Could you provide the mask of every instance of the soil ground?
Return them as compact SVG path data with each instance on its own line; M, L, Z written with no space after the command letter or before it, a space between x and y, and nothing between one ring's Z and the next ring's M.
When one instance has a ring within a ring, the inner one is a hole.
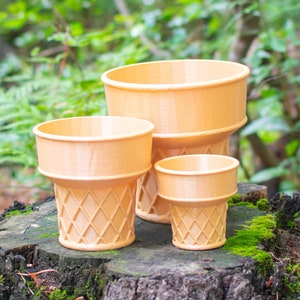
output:
M39 187L41 179L33 177L33 171L30 169L13 169L9 167L2 167L0 170L0 215L7 208L16 200L27 205L27 204L31 204L44 199L53 194L52 188L46 189Z

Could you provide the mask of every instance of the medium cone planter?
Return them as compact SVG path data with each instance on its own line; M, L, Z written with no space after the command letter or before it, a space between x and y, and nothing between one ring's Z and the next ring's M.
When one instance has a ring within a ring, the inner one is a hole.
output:
M135 117L145 119L154 123L152 159L153 164L159 160L176 155L208 153L224 155L228 155L229 137L247 122L246 112L247 79L250 70L244 65L232 62L212 60L167 60L129 65L109 70L100 77L104 83L109 115ZM149 221L161 223L170 223L169 205L157 194L157 180L154 168L144 175L138 182L136 211L138 216Z
M131 244L135 240L134 227L136 180L151 168L151 152L153 124L149 121L123 117L118 117L96 116L98 117L80 117L54 120L42 123L34 127L33 131L36 136L37 149L40 173L49 178L54 184L58 214L59 242L64 246L71 249L89 251L107 250L124 247Z
M198 155L189 155L173 157L161 160L155 163L155 167L157 174L159 193L160 196L168 201L170 206L172 231L173 235L173 244L178 248L190 250L204 250L217 248L223 245L226 241L226 228L227 202L228 198L236 193L237 189L237 170L240 163L235 159L227 156L219 155L214 155L200 154Z

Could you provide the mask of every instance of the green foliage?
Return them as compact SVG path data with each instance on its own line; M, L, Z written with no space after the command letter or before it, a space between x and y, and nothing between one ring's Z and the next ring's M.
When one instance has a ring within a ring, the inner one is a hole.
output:
M299 38L296 37L298 28L297 17L296 11L299 11L300 5L297 1L290 0L283 6L275 1L271 4L266 1L261 2L261 6L259 11L263 24L257 38L258 45L252 55L246 59L251 67L252 75L249 80L250 86L254 87L249 97L247 113L251 121L242 131L243 137L247 139L250 134L257 134L262 141L266 146L281 147L281 142L284 146L283 152L279 158L279 163L275 166L271 166L258 172L249 168L251 176L248 178L253 182L259 183L274 179L280 179L279 191L290 192L300 190L299 172L300 160L300 143L299 134L300 125L298 116L300 97L299 93L295 90L300 81L299 73L296 67L300 58L292 52L299 47ZM244 160L245 164L252 164L252 159L247 161ZM283 137L288 137L287 142ZM275 150L279 152L280 148Z
M0 123L1 127L0 138L0 164L14 163L15 164L22 164L28 167L37 165L35 151L35 140L32 132L32 128L39 123L54 118L98 114L106 114L105 100L101 100L101 92L103 95L103 89L100 85L98 76L94 75L90 72L89 78L81 77L78 71L73 70L72 78L66 76L58 79L48 73L44 75L40 73L20 82L14 82L14 85L5 92L0 93Z
M0 166L4 164L17 164L36 167L35 141L32 132L32 127L40 122L55 118L88 115L102 115L107 113L104 90L100 78L101 74L108 69L127 64L162 59L192 58L229 59L234 41L238 35L238 24L242 15L260 17L259 32L255 32L256 40L255 47L240 61L249 65L251 69L251 76L249 80L249 97L247 112L250 121L242 132L241 147L242 151L241 164L245 170L244 175L246 180L259 182L280 177L280 191L294 191L300 189L300 141L299 137L300 123L295 112L299 112L300 98L297 88L300 82L300 77L297 71L299 39L298 32L298 12L300 5L297 0L287 0L283 6L279 0L246 2L241 0L230 1L206 0L199 1L191 0L164 1L150 0L141 2L136 0L124 1L128 8L129 13L117 7L117 1L77 0L48 1L24 0L2 0L0 7L0 40L11 48L0 62ZM289 134L290 138L284 145L284 157L277 166L258 172L261 166L252 163L258 161L248 141L251 134L257 134L266 147Z
M272 260L271 255L267 252L263 250L259 249L259 244L263 241L267 240L271 240L275 237L274 230L276 227L276 223L275 218L272 214L268 214L264 216L259 216L252 219L248 224L243 226L244 228L240 230L237 230L235 235L227 239L224 249L229 251L234 254L251 257L256 260L260 262L262 267L262 272L270 268Z

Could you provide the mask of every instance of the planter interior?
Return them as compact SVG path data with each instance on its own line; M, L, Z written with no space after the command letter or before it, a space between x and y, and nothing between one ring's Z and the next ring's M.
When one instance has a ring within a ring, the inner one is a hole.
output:
M134 216L136 185L136 180L151 168L151 151L153 124L145 120L122 117L99 117L81 117L53 120L39 124L33 130L36 136L37 148L40 172L54 182L55 194L58 208L59 240L62 245L71 249L91 251L106 250L123 247L132 243L135 239L134 230Z
M222 246L225 242L227 203L228 198L236 193L237 189L237 170L240 163L235 159L227 156L219 155L211 155L201 154L199 155L189 155L173 157L158 161L155 165L158 181L159 191L159 195L168 201L170 205L172 231L173 233L173 244L180 248L192 250L203 250L216 248Z

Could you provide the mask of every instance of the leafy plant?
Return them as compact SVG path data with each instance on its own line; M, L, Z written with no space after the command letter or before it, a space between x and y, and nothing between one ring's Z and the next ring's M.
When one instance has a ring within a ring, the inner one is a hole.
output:
M106 114L105 94L100 78L101 73L116 66L159 59L196 58L235 60L249 65L251 69L247 110L249 121L241 133L235 154L241 163L239 175L241 180L263 183L275 182L274 189L286 192L300 190L300 122L298 117L300 108L300 95L298 89L300 78L298 67L300 45L298 20L299 2L295 0L287 0L283 6L280 1L257 1L229 0L221 2L217 0L207 1L186 0L168 1L149 0L141 2L136 0L107 2L92 0L34 1L16 0L12 1L4 0L0 6L0 38L3 45L4 59L0 63L1 86L0 91L0 164L19 164L36 167L35 146L32 127L42 121L56 118L85 115Z
M300 189L299 174L300 152L300 137L298 113L300 109L299 102L299 94L296 89L300 79L297 67L299 58L297 53L299 45L297 34L298 26L296 20L295 11L299 9L299 3L289 0L287 5L278 9L266 2L262 2L259 9L260 19L263 22L257 37L257 46L251 56L247 57L247 61L252 69L252 75L249 82L250 92L247 113L250 121L242 131L242 137L250 142L249 146L253 148L252 159L246 161L242 158L242 164L251 164L256 155L259 160L254 169L246 166L249 175L248 180L257 183L275 182L276 191L292 192ZM285 18L280 17L285 14Z

